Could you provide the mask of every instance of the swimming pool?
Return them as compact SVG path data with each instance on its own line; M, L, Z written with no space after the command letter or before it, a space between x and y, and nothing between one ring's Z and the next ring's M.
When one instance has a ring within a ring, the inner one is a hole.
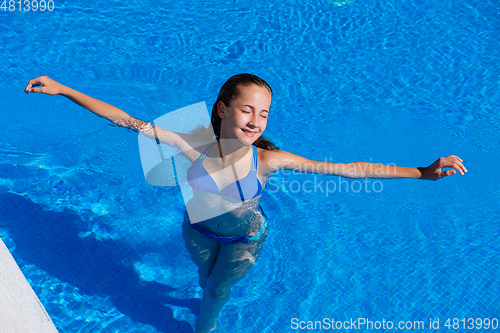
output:
M389 3L378 1L324 1L260 3L237 1L204 2L56 2L53 12L1 12L3 86L0 101L3 125L0 152L0 237L6 243L60 332L191 332L200 296L195 265L190 260L181 238L182 198L178 188L152 187L144 181L135 134L113 127L63 98L23 94L26 81L42 74L118 107L139 119L152 120L172 110L205 100L210 108L223 81L235 73L252 72L267 80L276 92L266 135L284 150L315 159L339 162L362 161L421 167L451 153L462 157L470 173L433 182L393 180L363 184L348 180L332 192L303 186L307 180L324 184L330 177L309 175L276 175L289 183L263 195L262 205L270 220L270 232L258 263L233 290L231 299L222 312L218 332L289 332L297 322L367 318L373 321L423 321L427 330L430 322L439 319L442 330L447 318L497 318L500 312L499 241L499 192L495 170L500 141L498 109L500 101L498 55L500 6L495 2L474 0L441 3L426 0Z

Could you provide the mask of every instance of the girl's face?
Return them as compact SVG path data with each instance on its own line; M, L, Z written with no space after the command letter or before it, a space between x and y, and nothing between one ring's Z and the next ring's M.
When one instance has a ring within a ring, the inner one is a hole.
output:
M229 106L225 106L222 102L219 104L218 113L222 120L220 137L223 139L237 139L245 146L250 145L261 136L265 129L267 124L267 120L271 103L271 93L265 87L261 87L254 84L244 86L241 85L237 87L239 93L237 97L231 102Z

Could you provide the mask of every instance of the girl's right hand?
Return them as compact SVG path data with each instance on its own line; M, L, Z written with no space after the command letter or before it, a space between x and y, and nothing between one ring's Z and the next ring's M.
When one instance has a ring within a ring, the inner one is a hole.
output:
M29 81L24 91L27 93L42 93L50 95L56 95L60 94L64 86L46 76L42 76L37 78L36 78ZM35 88L34 85L41 85L41 87Z

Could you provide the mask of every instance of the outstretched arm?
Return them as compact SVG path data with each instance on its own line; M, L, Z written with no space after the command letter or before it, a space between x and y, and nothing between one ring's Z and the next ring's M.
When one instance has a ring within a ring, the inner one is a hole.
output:
M113 123L119 126L126 127L135 130L140 131L142 126L146 126L146 123L132 117L123 111L109 104L86 95L71 88L63 85L53 80L46 76L42 76L29 81L25 89L25 93L42 93L50 95L61 95L69 99L75 103L87 109L100 117L110 120ZM37 85L41 85L41 87L33 87Z
M98 116L107 119L117 126L128 128L134 131L139 132L155 140L161 141L166 144L180 148L182 151L186 151L186 138L181 137L178 133L164 129L133 117L129 115L125 112L109 104L86 95L71 88L63 85L53 80L46 76L42 76L29 81L24 91L27 93L43 93L49 95L62 95L79 105L89 110Z
M284 151L273 150L262 152L262 164L261 172L266 173L270 173L282 169L286 169L304 172L335 175L350 178L411 178L433 180L437 180L441 178L455 174L457 170L463 176L467 171L462 162L463 160L454 155L440 158L428 167L405 167L390 165L386 165L364 162L342 163L334 163L310 160ZM456 169L443 171L443 168L451 168Z

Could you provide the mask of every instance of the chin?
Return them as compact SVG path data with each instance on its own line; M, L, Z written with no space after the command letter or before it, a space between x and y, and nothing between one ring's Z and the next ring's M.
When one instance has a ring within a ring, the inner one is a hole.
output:
M255 140L248 140L248 138L244 138L246 139L239 140L241 144L245 146L249 146L253 144L253 142L257 141Z

